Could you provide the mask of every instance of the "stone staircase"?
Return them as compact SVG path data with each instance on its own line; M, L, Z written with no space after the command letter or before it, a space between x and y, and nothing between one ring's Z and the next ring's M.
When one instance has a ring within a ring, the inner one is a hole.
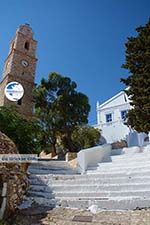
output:
M64 161L57 161L41 162L31 165L29 169L30 174L29 178L30 188L27 193L26 202L30 203L35 202L46 207L48 206L52 208L57 206L66 207L87 209L92 205L97 205L100 210L125 210L150 207L150 151L140 153L117 155L111 157L112 161L105 163L99 163L94 167L89 167L84 175L77 174L77 171L70 168L68 164Z

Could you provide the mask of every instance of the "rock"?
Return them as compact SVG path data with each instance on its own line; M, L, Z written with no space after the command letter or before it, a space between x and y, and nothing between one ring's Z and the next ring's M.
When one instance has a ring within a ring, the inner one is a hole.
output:
M18 152L15 144L12 142L10 138L9 138L4 134L0 131L0 154L18 154Z
M28 184L26 170L27 167L25 163L0 163L0 185L1 183L0 187L0 211L1 217L5 217L6 215L7 219L11 214L15 212L16 209L18 204L20 204L22 200L28 186ZM11 139L1 132L0 133L0 154L19 154L19 153L16 146ZM2 192L3 184L7 184L6 196L2 196ZM1 213L3 209L1 208L4 204L2 203L6 200L7 203L5 208L4 213L5 214Z
M87 209L91 211L91 213L96 214L98 211L98 206L96 205L92 205Z

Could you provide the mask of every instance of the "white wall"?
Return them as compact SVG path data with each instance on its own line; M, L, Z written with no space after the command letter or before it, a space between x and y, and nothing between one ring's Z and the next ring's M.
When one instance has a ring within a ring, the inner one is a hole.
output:
M77 163L79 172L83 173L81 174L85 173L85 172L89 165L90 166L96 166L97 163L109 161L111 160L111 145L105 144L107 145L98 146L82 150L77 154Z
M130 102L127 95L123 92L125 91L122 91L120 92L116 95L109 99L103 103L101 104L97 103L97 109L100 109L101 110L110 108L124 104L130 104Z
M109 125L105 125L102 127L99 128L103 131L101 133L104 138L105 138L107 143L112 143L118 141L127 139L126 138L126 136L129 132L129 128L122 123L116 122L117 123L113 123L108 126Z
M98 124L93 127L98 128L101 130L102 137L103 136L106 141L105 143L111 143L122 140L122 139L127 140L129 144L129 146L133 146L138 145L140 146L145 144L144 141L145 134L141 136L140 134L140 142L139 144L139 139L138 137L138 141L134 142L136 138L132 135L128 141L127 139L128 134L129 136L130 130L125 124L124 126L124 120L122 120L121 115L121 111L128 110L132 108L132 107L129 100L127 95L122 91L116 95L109 99L107 101L102 104L97 103L97 123ZM108 114L112 114L112 121L107 123L106 119L106 115Z
M126 135L129 133L129 129L125 124L124 126L124 122L121 117L121 111L125 110L129 110L131 107L128 100L124 98L124 93L121 93L120 95L115 98L112 98L112 100L105 103L97 107L97 117L98 121L97 122L97 126L101 129L101 133L104 138L106 139L107 143L111 143L116 141L120 141L122 139L126 139ZM108 114L111 113L112 115L112 122L106 122L106 114Z

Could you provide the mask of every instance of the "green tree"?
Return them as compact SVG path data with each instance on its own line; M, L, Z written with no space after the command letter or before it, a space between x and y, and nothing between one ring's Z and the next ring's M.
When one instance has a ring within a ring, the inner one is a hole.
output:
M129 71L129 76L125 79L121 79L121 80L124 84L128 86L128 89L125 91L129 97L130 101L131 99L131 104L133 107L129 112L127 116L127 124L139 132L149 132L150 130L150 19L147 24L145 26L141 26L136 29L137 33L137 37L129 37L127 43L125 44L126 48L126 63L121 66Z
M93 127L87 126L79 126L73 131L72 135L72 139L74 143L75 147L76 145L76 150L79 151L79 150L88 148L93 147L99 145L100 141L100 139L101 135L99 130Z
M17 110L15 107L0 107L0 130L13 140L17 147L20 153L25 153L23 154L32 153L39 153L40 151L40 127L37 122L36 120L30 121L32 120L29 121L22 116Z
M62 142L66 148L73 152L74 146L71 137L73 131L76 126L86 124L88 123L88 115L90 110L90 106L88 101L88 97L82 93L76 90L77 86L76 83L69 78L53 72L49 74L48 80L44 79L41 80L41 84L34 90L34 94L36 113L41 123L42 128L45 133L45 140L43 139L47 146L49 144L53 146L53 149L56 153L56 144L57 136L61 137Z

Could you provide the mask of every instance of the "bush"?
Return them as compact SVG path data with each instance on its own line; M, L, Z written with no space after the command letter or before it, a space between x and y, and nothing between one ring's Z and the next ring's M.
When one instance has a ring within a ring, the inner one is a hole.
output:
M35 120L28 120L22 116L18 111L17 113L17 109L11 106L7 107L0 107L0 131L7 135L9 138L13 140L17 147L20 153L36 153L40 152L39 135L40 137L40 128L37 121Z

